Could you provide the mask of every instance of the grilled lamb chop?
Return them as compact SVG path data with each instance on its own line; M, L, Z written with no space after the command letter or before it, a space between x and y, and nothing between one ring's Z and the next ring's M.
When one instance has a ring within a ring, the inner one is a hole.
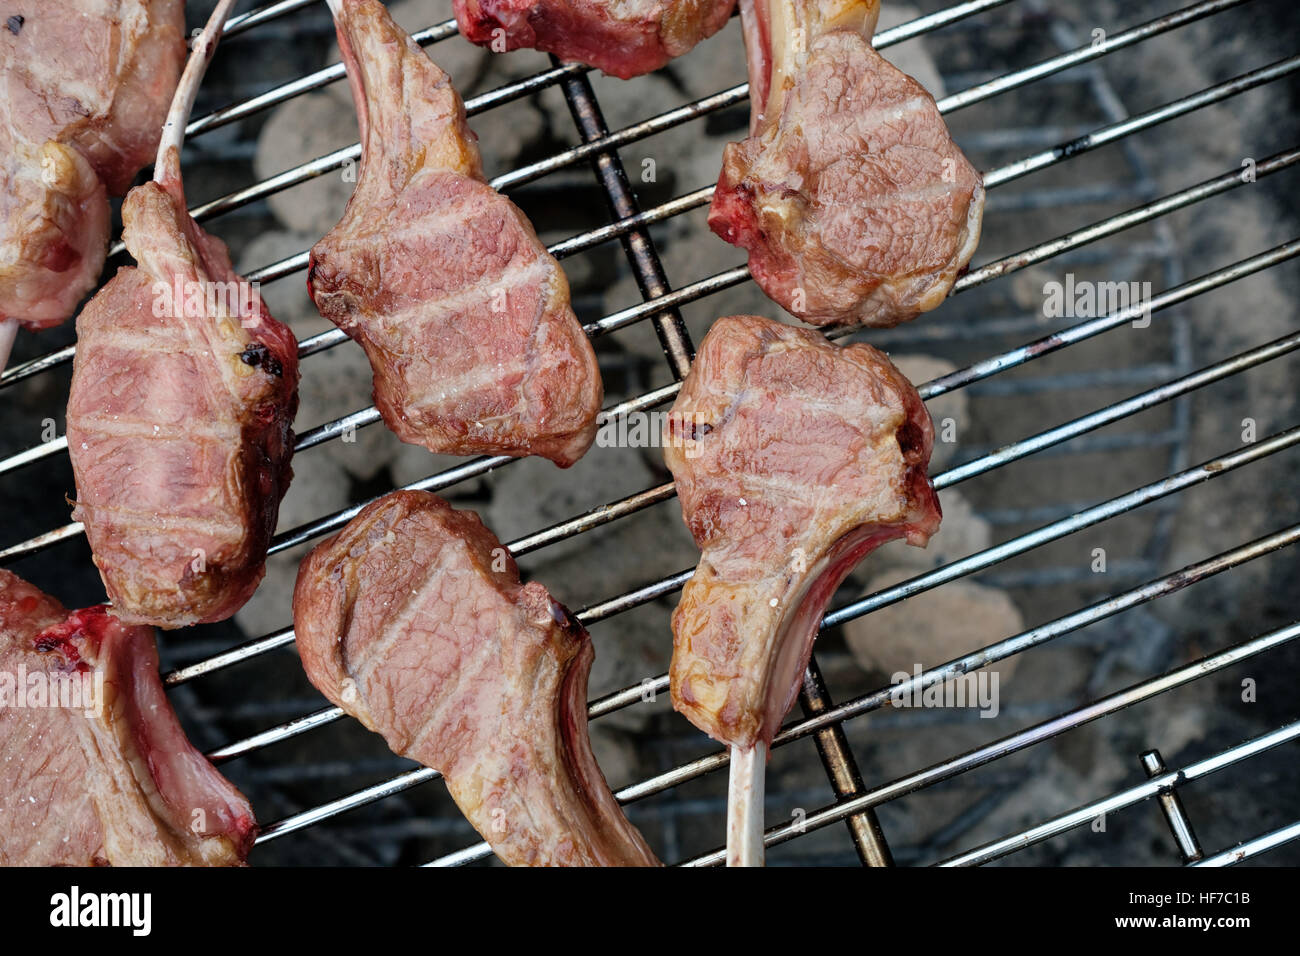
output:
M141 168L151 161L185 55L184 0L42 0L21 5L7 4L0 30L0 177L0 322L17 322L34 329L64 322L99 279L109 239L109 195L122 195Z
M827 603L850 570L880 544L900 536L921 547L938 528L942 512L926 473L933 440L932 423L916 390L882 353L864 344L836 347L819 333L752 316L732 316L713 323L669 416L664 458L673 473L685 521L703 554L673 616L674 650L669 674L673 706L713 738L733 748L733 797L737 780L758 790L760 808L762 758L795 698Z
M248 801L189 743L163 691L152 629L125 626L102 607L73 612L9 572L0 569L0 866L94 865L240 865L250 851L257 828Z
M704 731L726 744L769 743L795 698L826 603L849 571L881 543L901 536L922 547L939 526L940 506L926 473L933 441L932 424L917 391L882 353L862 343L839 347L816 332L753 316L732 316L715 321L669 414L665 459L674 476L686 524L703 553L673 617L672 693L675 706Z
M297 345L290 330L270 317L254 288L234 272L225 244L204 232L187 213L179 167L179 139L216 34L233 2L223 0L200 41L180 86L156 166L156 180L132 190L123 204L124 240L139 266L122 268L77 317L78 342L67 415L67 439L78 492L74 518L82 522L116 615L127 623L174 627L226 619L247 601L260 581L280 502L291 476L292 422L297 403Z
M709 226L723 239L748 250L750 272L766 294L793 315L811 324L892 326L939 306L978 245L984 198L981 176L954 144L930 94L874 51L870 41L878 13L878 0L741 0L750 78L751 124L749 139L726 146L722 172L709 214Z
M299 653L310 680L327 698L384 737L393 751L441 772L457 805L502 860L511 866L656 865L652 852L621 812L593 757L587 732L586 689L594 651L588 634L537 582L522 585L509 553L472 512L458 512L432 493L400 490L371 503L338 535L314 549L301 565L294 596L294 626Z
M560 59L581 62L623 79L654 71L724 27L734 8L736 0L454 0L454 11L463 37L497 52L530 47L557 55Z
M357 187L338 225L311 250L309 289L319 312L364 346L374 371L374 401L387 425L403 440L441 453L539 455L567 467L581 456L593 442L603 390L593 349L571 310L567 280L519 209L485 183L475 137L466 124L463 104L446 76L394 22L378 0L331 0L361 126L363 156Z

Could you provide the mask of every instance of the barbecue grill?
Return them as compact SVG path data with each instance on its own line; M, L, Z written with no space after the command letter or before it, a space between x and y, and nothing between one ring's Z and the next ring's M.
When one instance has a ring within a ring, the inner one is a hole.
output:
M1189 758L1168 767L1171 741L1149 731L1176 724L1190 687L1213 700L1269 673L1297 676L1295 598L1264 589L1293 580L1300 525L1291 496L1243 494L1241 480L1288 489L1285 454L1300 443L1300 423L1277 418L1298 410L1253 405L1243 379L1285 367L1300 336L1231 338L1209 361L1199 354L1192 306L1209 301L1231 322L1235 289L1283 271L1300 253L1300 236L1237 253L1232 243L1190 248L1180 210L1224 217L1236 198L1300 162L1300 145L1258 156L1249 143L1206 143L1209 154L1230 156L1216 176L1196 179L1153 168L1147 146L1193 116L1220 115L1247 97L1273 97L1281 116L1300 56L1243 63L1233 75L1131 113L1109 70L1121 57L1142 58L1167 35L1229 21L1248 0L1204 0L1142 22L1128 9L1111 23L1031 0L968 0L878 32L880 50L920 38L973 51L943 77L952 91L938 102L990 189L983 247L943 308L899 329L849 334L893 352L928 351L953 359L959 369L917 386L927 402L962 389L972 397L971 423L951 463L932 476L942 496L959 483L997 532L998 543L912 573L900 583L862 595L847 585L832 605L797 708L774 743L766 813L771 862L943 863L1058 860L1079 833L1155 834L1161 843L1148 852L1121 838L1100 844L1104 861L1228 865L1276 851L1300 836L1300 784L1293 770L1300 723L1290 701L1175 737ZM715 256L744 257L702 229L712 185L664 195L672 150L690 150L698 124L715 123L738 139L746 118L744 82L627 122L608 122L599 97L616 82L552 58L548 68L479 93L463 88L472 125L480 130L532 98L561 97L574 130L549 132L552 148L493 179L530 213L544 237L573 220L564 196L602 197L605 221L549 245L563 262L610 261L619 249L642 300L610 311L575 281L575 307L596 342L610 397L602 422L668 407L710 318L738 311L780 312L761 303L743 264L700 276L694 236ZM193 738L252 799L263 828L252 862L465 864L492 856L434 781L439 774L391 756L379 740L316 696L298 670L287 602L281 628L249 639L229 623L163 635L164 679ZM633 449L597 447L574 469L573 512L507 542L527 575L561 541L578 580L537 573L594 633L598 660L619 653L622 622L660 628L663 658L640 679L602 692L589 706L594 727L631 708L651 708L633 768L605 768L631 818L668 862L721 863L727 754L668 711L668 613L691 568L654 572L683 551L637 552L678 517L669 478L606 501L583 497L583 476ZM0 543L0 560L73 604L72 586L99 601L80 524L48 522L72 487L60 423L73 347L51 348L52 336L23 336L0 390L28 410L0 436L6 489L34 482L48 509L13 508ZM248 138L267 111L345 76L339 63L269 86L261 70L286 42L309 36L326 45L329 17L319 0L281 0L231 18L202 96L211 108L190 122L184 158L192 200L248 165ZM902 685L871 683L835 638L840 625L973 575L1009 590L1034 626L925 669ZM1041 661L1084 669L1078 687L1021 703L1011 681L999 717L890 709L892 691L920 688L1016 657ZM1131 767L1130 782L1083 789L1082 800L1032 788L1050 758L1091 724L1124 721L1123 713L1153 713L1129 752L1103 755ZM354 144L201 202L193 210L233 247L265 219L265 198L348 167L360 154ZM1092 315L1044 319L1036 284L1070 271L1154 284L1151 297ZM409 484L473 506L506 470L552 466L487 456L455 462ZM310 474L318 445L363 453L354 436L380 420L362 390L354 412L299 431L295 472ZM336 531L389 484L355 480L349 505L279 529L272 552L296 554ZM608 549L623 549L646 570L618 593L587 594ZM1233 524L1191 553L1176 531L1189 512L1231 514ZM265 285L302 282L307 249L245 273ZM357 346L332 329L302 338L303 378L313 376L314 355ZM1213 801L1267 792L1260 815L1225 827ZM1204 388L1223 411L1215 446L1197 426L1192 400ZM1202 647L1156 611L1183 601L1179 622L1205 618ZM1013 91L1041 91L1040 115L1015 116L1004 98ZM434 55L457 30L451 19L414 34ZM1033 430L1011 435L997 425L1014 403ZM991 64L1029 32L1017 64L991 73ZM643 76L642 113L668 87ZM1077 115L1053 115L1048 107L1058 94L1080 105ZM660 343L658 366L643 360L649 329ZM1245 594L1213 589L1234 568ZM659 177L645 179L642 158L658 155ZM191 3L190 22L201 23L212 4ZM881 750L921 737L926 749ZM712 57L716 38L685 58ZM1161 829L1141 827L1143 803ZM900 804L932 819L926 830ZM236 77L230 62L259 64Z

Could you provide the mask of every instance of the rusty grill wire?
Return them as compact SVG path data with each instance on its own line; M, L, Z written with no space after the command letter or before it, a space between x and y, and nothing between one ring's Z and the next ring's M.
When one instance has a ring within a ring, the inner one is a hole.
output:
M832 701L814 658L802 688L803 716L787 722L773 748L813 737L836 798L832 803L767 829L771 846L844 820L860 861L888 865L892 856L872 808L984 765L1300 638L1300 623L1275 629L886 783L866 787L844 734L843 723L888 705L892 692L924 688L1015 655L1296 543L1299 523L1144 582L920 674L903 684L841 702ZM549 246L559 259L618 239L644 300L585 324L595 338L649 319L659 337L674 382L616 403L602 411L601 423L671 403L694 352L679 308L749 280L747 268L736 267L672 289L647 228L710 202L713 186L700 188L644 210L639 207L617 149L748 99L744 83L619 129L608 129L584 67L552 60L550 68L465 101L471 117L555 85L562 91L582 143L506 172L491 182L500 190L588 161L608 201L613 221ZM1147 781L942 861L942 866L985 863L1084 825L1101 814L1157 798L1185 863L1228 866L1300 837L1300 821L1206 856L1175 789L1300 738L1298 720L1171 771L1154 750L1143 755ZM1300 427L1293 427L1194 465L1173 455L1170 475L1119 496L1073 510L1030 531L829 611L821 627L835 627L1271 456L1300 443ZM1196 369L1187 365L1185 349L1175 374L1136 394L934 474L938 490L993 471L1294 352L1300 345L1300 331ZM1075 324L918 386L927 401L1131 323L1147 306L1154 314L1300 256L1300 237L1170 286L1145 303ZM1293 74L1300 66L1295 55L1099 128L983 173L989 190L1058 163L1077 163L1091 151ZM1246 181L1237 168L1135 207L970 270L954 285L954 296L1234 189ZM938 103L949 114L1247 2L1206 0L948 95ZM258 843L277 840L437 778L438 773L420 767L264 825ZM518 557L673 498L669 481L570 518L507 543ZM193 208L200 222L355 162L361 150L355 143ZM187 133L192 139L344 77L338 63L192 120ZM168 672L164 683L174 688L293 645L293 629L286 627ZM328 706L216 748L208 754L218 765L314 731L345 716ZM971 0L877 33L875 46L885 48L1013 3L1017 0ZM620 803L631 803L726 767L728 754L719 749L618 790ZM582 608L576 615L587 626L677 591L691 575L687 569ZM337 531L365 505L364 501L275 535L274 554ZM512 463L506 458L480 456L405 486L440 492ZM372 405L298 435L298 452L380 421ZM590 702L592 720L668 690L662 674ZM224 35L233 36L316 4L319 0L283 0L231 18ZM0 549L0 562L10 563L82 534L81 525L72 523ZM1 390L71 361L72 346L11 367L0 376ZM66 437L57 437L0 461L0 476L67 451ZM246 274L265 284L303 271L306 250ZM1267 177L1300 161L1300 146L1257 161L1256 176ZM299 342L304 359L345 342L344 333L332 329ZM491 856L486 843L476 843L428 865L456 865ZM457 33L453 19L414 34L427 47ZM681 862L708 866L724 859L721 849Z

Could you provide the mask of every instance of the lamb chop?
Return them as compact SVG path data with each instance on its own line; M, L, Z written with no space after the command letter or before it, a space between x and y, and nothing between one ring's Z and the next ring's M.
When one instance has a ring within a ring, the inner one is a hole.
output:
M299 653L310 681L331 701L384 737L393 751L441 772L458 807L506 864L532 866L655 865L658 861L622 813L593 758L587 731L586 689L594 651L588 633L536 581L521 586L517 567L507 551L474 513L457 511L429 492L397 491L369 504L335 537L315 548L300 567L294 598L294 626Z
M463 104L447 77L391 18L378 0L330 0L359 118L364 151L357 186L338 225L311 250L308 286L318 310L364 347L373 368L375 404L389 427L403 440L446 454L541 455L567 468L593 443L603 391L594 352L571 308L567 280L521 211L486 183L474 134L467 128Z
M454 10L463 37L497 52L531 47L597 68L608 74L626 79L656 70L721 29L730 17L736 0L454 0Z
M881 543L901 537L921 547L938 528L942 512L926 473L933 441L933 426L917 391L882 353L864 344L834 346L819 333L752 316L731 316L714 322L669 414L665 459L674 475L685 521L703 554L673 616L674 649L669 676L674 707L710 736L732 748L733 794L750 786L761 809L764 754L794 701L827 603L850 570ZM741 826L751 838L745 854L762 858L760 817L755 831ZM754 808L732 801L731 837L739 816ZM737 859L742 848L729 838L729 858Z
M140 169L153 159L163 121L185 57L184 0L42 0L6 10L0 29L0 177L0 369L19 323L34 330L62 323L97 282L104 263L109 237L109 196L123 195Z
M297 344L290 330L270 317L255 288L235 274L225 244L204 232L187 213L179 166L180 139L199 82L233 0L222 0L197 43L170 113L152 181L132 190L123 204L124 241L139 265L121 269L78 316L78 342L67 414L67 439L78 492L73 518L82 522L116 615L126 623L174 627L226 619L245 603L260 581L278 507L291 476L292 422L297 403Z
M102 606L69 613L56 601L9 572L0 569L0 866L100 865L241 865L251 848L257 827L247 800L189 743L163 691L152 629L125 626Z
M726 146L722 171L709 214L709 226L723 239L748 250L750 272L766 294L794 316L815 325L893 326L940 305L978 245L984 198L982 178L954 144L930 94L874 51L870 41L878 13L878 0L740 0L750 76L751 122L749 139Z

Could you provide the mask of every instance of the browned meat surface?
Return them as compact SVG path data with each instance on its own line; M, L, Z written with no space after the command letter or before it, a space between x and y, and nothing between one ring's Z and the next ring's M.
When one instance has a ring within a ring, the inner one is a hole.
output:
M856 324L891 326L939 306L978 245L984 197L981 177L952 141L931 95L875 52L870 41L878 11L878 0L741 0L750 78L751 126L749 139L728 146L709 217L710 228L725 240L748 250L751 274L767 295L793 315L815 325Z
M0 24L0 222L0 320L12 318L34 328L61 323L97 282L105 257L109 234L108 196L124 193L138 172L152 160L159 134L185 56L183 0L43 0L5 5Z
M588 634L536 581L523 586L510 554L472 512L458 512L432 493L399 490L369 505L338 535L317 547L300 566L294 601L294 624L299 653L310 680L327 698L386 739L393 751L441 772L458 807L506 864L531 866L652 865L657 862L640 835L623 816L592 755L587 732L586 689L594 651Z
M933 440L931 420L915 389L882 353L864 344L837 347L818 333L751 316L719 318L707 335L670 414L665 458L673 474L686 523L703 554L673 616L674 649L670 673L673 706L720 742L748 749L757 741L768 745L794 701L825 607L848 572L878 545L900 536L921 547L938 528L941 508L926 473Z
M365 348L374 372L374 402L387 424L401 439L441 453L539 455L568 467L592 445L603 391L594 352L571 308L567 280L520 210L485 183L475 137L466 124L463 104L446 76L392 20L377 0L344 0L336 14L339 38L358 110L364 152L357 187L338 225L312 249L308 286L319 311Z
M555 54L562 60L580 62L625 79L656 70L721 29L729 19L736 0L455 0L454 9L463 37L497 52L528 47Z
M252 845L257 828L248 802L187 740L167 700L158 673L158 660L151 628L125 626L102 607L73 612L7 571L0 570L0 866L92 865L241 865Z
M297 344L290 330L270 316L253 287L234 272L225 244L204 232L186 212L177 149L168 148L154 181L133 189L123 204L124 240L139 266L122 268L77 317L78 344L67 412L67 439L78 492L73 518L82 522L116 615L127 623L174 627L226 619L248 600L263 576L265 558L281 499L291 478L292 422L297 407Z

